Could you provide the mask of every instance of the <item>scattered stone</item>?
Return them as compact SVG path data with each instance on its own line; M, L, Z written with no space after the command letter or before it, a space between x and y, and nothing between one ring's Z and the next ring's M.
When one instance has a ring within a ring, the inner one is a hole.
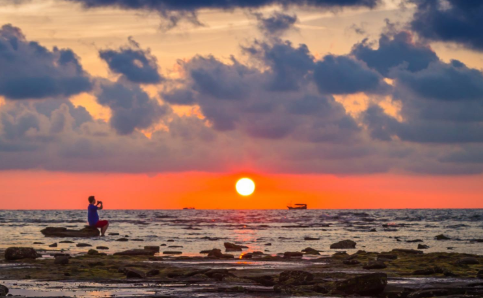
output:
M295 257L298 258L303 257L303 253L301 252L285 252L284 254L284 258L291 258Z
M183 248L183 246L179 246L176 245L172 246L168 246L168 248Z
M430 247L428 245L420 244L419 243L417 249L427 249Z
M83 237L85 238L96 237L100 235L100 233L98 229L94 227L87 226L80 230L70 230L66 228L60 227L48 227L42 230L41 231L42 234L47 237Z
M98 255L99 253L97 250L93 249L89 249L89 252L88 250L87 255Z
M364 269L370 270L373 269L382 269L387 268L386 264L384 262L380 261L370 261L364 265L363 268Z
M479 260L473 257L465 257L460 259L455 263L458 265L470 265L479 264Z
M124 273L126 274L126 278L145 278L146 276L146 274L142 271L136 269L128 268L124 268Z
M273 244L269 243L266 243L265 246L271 246Z
M144 246L145 251L146 250L150 250L156 252L154 253L159 253L160 251L160 247L158 246Z
M149 270L146 274L147 277L152 277L160 274L160 270L156 269L151 269L153 270Z
M329 247L332 249L354 249L356 246L356 242L355 242L351 240L344 240L333 244Z
M56 247L59 245L56 243L52 243L54 244L49 245L49 247Z
M377 260L380 261L389 261L394 260L398 258L397 255L391 254L380 254L377 256Z
M91 247L92 245L84 243L79 243L75 246L78 247Z
M167 242L174 242L174 240L170 239L171 240L167 240Z
M152 261L162 261L164 260L163 257L157 256L152 256L154 257L150 257L149 260Z
M335 283L336 290L340 291L346 294L353 295L353 294L362 295L377 295L381 294L384 290L387 284L387 274L383 273L373 273L359 276Z
M63 265L67 265L69 262L70 257L68 256L56 256L54 262L54 264Z
M120 252L114 253L114 255L118 255L135 256L154 256L155 252L151 250L139 249L131 249L133 250L128 250Z
M304 249L301 251L307 253L305 254L316 255L320 255L319 251L316 250L312 248L308 247Z
M434 267L421 269L416 270L411 273L414 275L430 275L442 273L444 272L442 268L435 266Z
M9 289L5 286L4 285L0 285L0 296L7 296L8 292L9 294Z
M109 233L108 235L113 236L117 236L121 234L117 233Z
M253 281L256 282L256 283L266 287L270 287L275 285L275 280L273 276L265 275L261 276L247 277L245 278Z
M406 242L411 243L423 242L424 241L420 239L416 239L414 240L406 240Z
M120 238L114 241L117 241L122 242L126 242L130 240L126 238Z
M304 237L304 240L307 241L311 241L320 240L320 238L306 237Z
M58 242L60 243L71 244L75 242L72 241L66 240Z
M393 249L392 251L393 253L410 254L423 254L423 252L419 250L409 249Z
M32 244L37 245L41 245L45 243L41 242L35 242Z
M97 246L96 249L101 250L107 250L110 248L106 246Z
M348 265L357 265L361 263L361 262L355 259L347 259L343 261L343 264Z
M166 244L162 244L159 246L166 246Z
M35 259L41 256L35 251L35 249L27 247L10 247L5 250L5 252L4 256L7 261L23 259Z
M438 240L450 240L450 238L442 234L435 236L435 239Z
M137 239L139 238L135 239L131 239L131 241L136 241L141 242L145 240L141 239Z
M247 246L243 246L232 243L226 242L224 244L226 251L242 251L243 248L248 248Z
M182 252L180 251L164 251L163 254L174 255L182 254Z
M287 285L294 286L301 285L305 285L312 281L314 278L313 274L310 273L305 271L283 271L279 276L279 284L287 286Z

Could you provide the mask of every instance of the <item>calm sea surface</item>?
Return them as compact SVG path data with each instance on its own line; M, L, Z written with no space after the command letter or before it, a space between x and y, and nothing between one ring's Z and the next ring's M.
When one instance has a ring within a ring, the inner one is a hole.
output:
M357 249L369 251L386 251L396 248L416 248L418 243L406 242L418 239L430 247L426 252L443 251L482 254L483 244L472 240L483 239L483 209L461 210L447 210L255 210L104 210L99 212L101 218L111 221L108 232L121 234L117 236L100 237L89 239L71 239L45 238L39 231L48 226L81 229L86 223L86 210L56 211L14 211L0 210L0 249L12 246L27 246L47 249L49 244L63 240L87 243L97 246L101 245L110 247L108 254L127 249L140 248L146 245L167 245L162 247L160 251L173 250L182 251L184 255L198 255L201 250L216 248L223 249L223 242L236 242L249 246L248 252L259 250L271 254L281 253L287 251L299 251L304 248L311 247L329 254L334 251L329 249L330 244L345 239L357 241ZM78 248L73 244L61 244L55 249L65 249L72 253L83 253L89 248ZM439 234L444 234L452 240L438 241L433 238ZM114 241L124 236L131 240L127 242ZM321 238L314 241L304 241L305 237ZM174 249L168 246L183 246ZM44 244L33 244L33 242L43 242Z

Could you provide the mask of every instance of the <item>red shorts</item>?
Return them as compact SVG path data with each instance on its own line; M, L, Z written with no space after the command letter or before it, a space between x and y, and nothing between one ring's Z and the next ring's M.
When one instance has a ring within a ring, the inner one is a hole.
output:
M106 220L99 220L94 226L94 227L99 228L101 228L107 225L108 225L108 221Z

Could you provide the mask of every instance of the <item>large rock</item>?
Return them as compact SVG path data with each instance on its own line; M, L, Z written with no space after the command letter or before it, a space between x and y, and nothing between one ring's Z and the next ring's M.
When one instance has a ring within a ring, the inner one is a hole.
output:
M65 265L69 263L69 261L70 257L68 256L56 256L54 262L54 264L63 265Z
M382 269L387 268L387 267L384 262L380 261L370 261L364 265L363 268L364 269L370 270L373 269Z
M442 234L435 236L435 239L438 240L450 240L450 238Z
M356 246L356 242L355 242L351 240L344 240L333 244L329 247L332 249L354 249Z
M155 252L151 250L139 249L131 249L133 250L128 250L114 253L114 255L135 256L154 256Z
M459 265L472 265L479 264L479 260L473 257L465 257L460 259L456 262Z
M9 291L9 290L6 286L2 285L0 285L0 296L7 296L7 295Z
M10 247L5 250L5 260L9 261L13 260L26 259L35 259L41 256L35 251L35 249L27 247Z
M98 229L94 227L87 226L80 230L71 230L66 228L58 227L48 227L42 230L41 231L42 234L47 237L83 237L85 238L96 237L100 235L100 233Z
M158 246L144 246L145 251L146 250L150 250L156 252L154 253L159 253L160 251L160 247Z
M299 258L303 257L303 253L301 252L285 252L284 254L284 258Z
M304 252L307 254L316 255L320 255L319 251L314 249L310 247L308 247L303 250L301 251Z
M336 290L340 291L346 294L353 295L353 294L362 295L378 295L383 292L387 284L387 274L383 273L374 273L370 274L363 275L342 281L336 283L335 286Z
M238 245L233 243L225 242L224 244L226 251L242 251L243 248L249 248L246 246Z

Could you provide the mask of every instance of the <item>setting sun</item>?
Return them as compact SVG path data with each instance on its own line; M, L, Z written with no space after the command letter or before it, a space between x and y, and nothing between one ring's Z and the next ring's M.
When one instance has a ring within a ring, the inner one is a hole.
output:
M246 178L241 178L243 179L239 179L236 184L236 189L239 194L243 196L247 196L252 195L255 189L255 184L252 179Z

